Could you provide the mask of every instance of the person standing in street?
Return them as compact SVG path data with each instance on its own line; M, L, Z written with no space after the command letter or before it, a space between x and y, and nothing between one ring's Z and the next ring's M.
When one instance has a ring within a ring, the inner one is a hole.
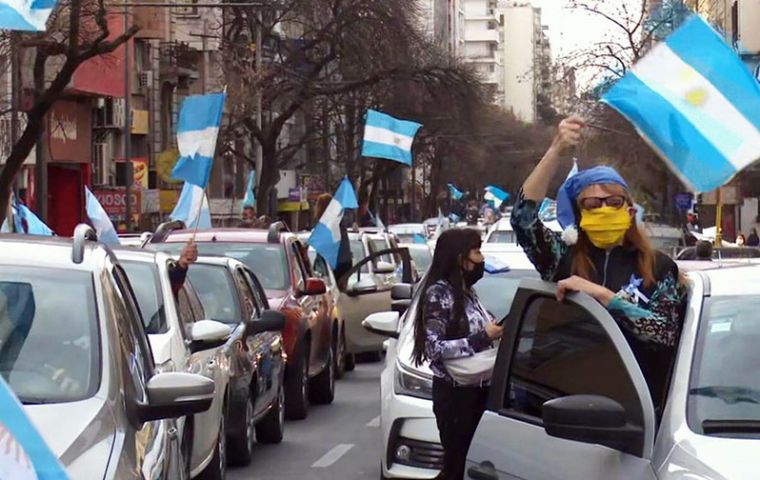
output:
M747 246L753 247L757 247L760 246L760 237L758 237L758 233L756 228L752 228L746 242Z
M443 480L463 480L466 456L477 426L485 410L488 392L488 385L462 385L455 382L445 365L446 360L470 357L477 353L493 348L493 342L502 336L503 327L497 325L482 305L472 286L483 277L485 264L483 255L480 251L481 241L479 233L472 229L450 229L442 233L438 241L433 260L423 287L422 308L415 321L415 343L412 357L418 366L428 359L434 375L433 384L433 408L444 452L444 467L437 479Z

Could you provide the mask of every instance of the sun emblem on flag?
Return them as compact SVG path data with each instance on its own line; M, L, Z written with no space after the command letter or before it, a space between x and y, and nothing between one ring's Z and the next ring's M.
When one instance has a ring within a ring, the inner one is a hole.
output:
M709 94L707 88L700 81L700 76L698 72L692 68L684 68L680 75L680 80L687 85L684 96L687 102L691 105L697 107L703 106L707 102Z
M393 141L396 146L400 146L402 142L402 140L399 136L395 136L393 139Z

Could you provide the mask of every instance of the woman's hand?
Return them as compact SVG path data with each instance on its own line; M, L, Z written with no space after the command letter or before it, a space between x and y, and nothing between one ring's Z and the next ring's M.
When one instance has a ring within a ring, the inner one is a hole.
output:
M583 292L593 297L602 304L606 306L614 296L613 292L603 286L592 282L578 276L572 276L559 282L556 294L557 301L563 301L568 292Z
M585 126L584 120L578 116L571 116L561 121L558 128L558 131L554 139L552 147L560 153L565 153L580 144L582 137L582 131Z
M485 329L487 336L492 340L500 339L503 333L504 327L497 324L493 322L486 323Z

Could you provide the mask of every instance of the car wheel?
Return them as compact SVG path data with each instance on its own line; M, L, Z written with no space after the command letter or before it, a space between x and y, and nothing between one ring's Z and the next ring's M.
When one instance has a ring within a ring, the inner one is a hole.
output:
M281 387L278 392L276 399L269 412L259 423L256 427L256 435L259 442L266 444L273 444L280 443L284 437L285 403L285 397L283 388Z
M354 371L356 363L356 358L354 353L346 353L345 356L345 371L350 372L350 371Z
M286 378L285 397L285 415L287 419L298 420L307 418L309 401L308 360L309 352L304 339L299 355L298 353L294 360Z
M202 480L224 480L226 476L227 458L226 431L224 414L222 414L220 422L220 428L216 446L215 445L214 455L211 462L201 474L198 478Z
M335 379L342 379L346 371L345 335L342 332L338 337L336 344L335 351L333 352L335 375Z
M328 404L332 403L334 399L335 379L335 373L333 357L333 346L329 350L329 357L327 360L325 367L321 373L315 377L312 381L310 392L311 393L310 397L313 402L317 404Z
M249 394L246 404L243 421L244 421L244 428L240 435L231 438L228 445L230 462L234 465L243 466L250 464L252 457L255 440L254 405L254 398Z

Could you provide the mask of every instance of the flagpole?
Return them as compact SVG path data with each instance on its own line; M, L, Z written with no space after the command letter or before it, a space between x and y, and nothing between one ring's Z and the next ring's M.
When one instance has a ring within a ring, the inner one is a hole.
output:
M719 187L716 191L716 234L714 243L716 248L720 248L722 243L722 202L721 188Z

